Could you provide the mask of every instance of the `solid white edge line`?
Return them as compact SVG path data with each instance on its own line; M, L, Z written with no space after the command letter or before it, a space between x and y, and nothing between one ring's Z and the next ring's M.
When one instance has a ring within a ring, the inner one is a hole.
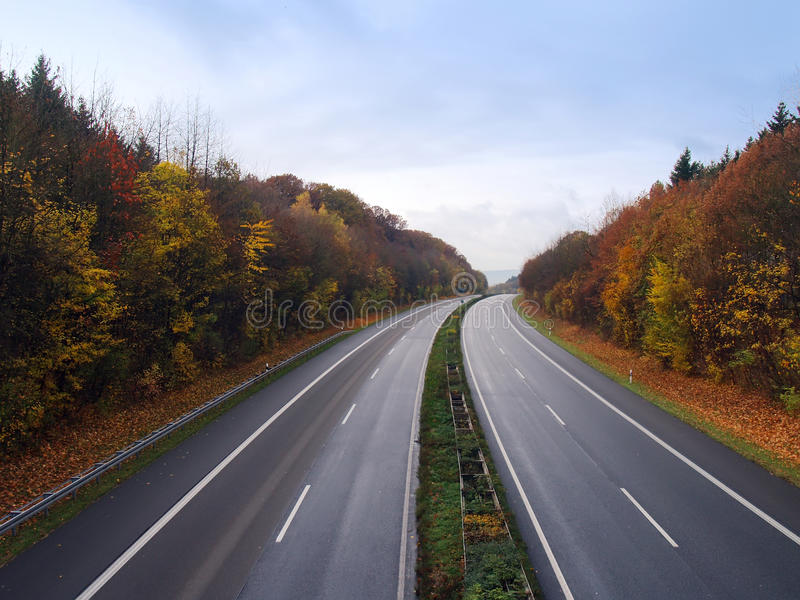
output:
M656 521L636 500L625 488L619 488L625 495L658 532L662 535L673 548L677 548L679 546Z
M515 367L514 369L519 377L524 380L525 378L523 374Z
M463 349L464 356L474 387L487 418L489 424L499 448L528 514L546 554L564 595L567 600L574 600L573 596L540 524L533 510L530 502L525 492L498 433L472 368L467 349L466 338L464 338Z
M277 543L281 543L287 531L298 511L300 506L309 490L312 485L307 484L294 506L278 535L275 541Z
M385 327L380 328L378 332L373 335L343 356L288 401L265 422L241 443L149 528L90 584L75 600L89 600L165 526L231 462L262 433L293 405L309 390L328 374L365 345L380 335L392 329L398 323L413 316L418 312L431 306L426 305Z
M565 423L554 410L550 405L545 405L546 407L551 413L556 420L563 426L565 426Z
M417 432L417 428L424 384L425 375L430 354L434 340L439 327L436 327L425 356L418 381L417 392L414 409L407 459L407 467L401 531L401 541L397 593L396 600L405 600L405 581L406 559L408 544L408 529L411 488L412 483L413 453Z
M379 367L375 369L375 370L372 374L370 378L370 380L373 380L379 371L380 369Z
M352 413L356 407L356 403L353 403L353 404L342 421L340 425L345 425L349 418Z
M800 545L800 537L795 533L746 499L656 435L608 401L574 376L548 356L525 337L514 325L504 310L503 314L511 327L522 339L544 358L589 393L640 431L721 490L782 534L798 545Z

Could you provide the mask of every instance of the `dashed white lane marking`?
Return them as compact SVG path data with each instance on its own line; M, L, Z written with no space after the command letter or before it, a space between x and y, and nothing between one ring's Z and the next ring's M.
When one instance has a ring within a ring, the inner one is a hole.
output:
M502 441L499 435L472 368L466 342L463 347L464 357L471 380L482 406L493 434L519 494L521 498L538 537L543 547L566 600L574 600L574 598L535 513Z
M341 423L341 425L345 425L352 413L356 407L356 406L355 402L353 404L349 410Z
M656 521L636 500L625 488L619 488L641 513L666 540L673 548L677 548L679 546Z
M551 413L556 420L563 426L565 426L565 423L559 416L552 408L550 405L545 405L547 408Z
M396 325L414 316L426 307L422 307L380 329L366 340L348 352L297 393L230 453L166 512L110 565L78 596L75 600L89 600L154 537L195 497L228 465L268 428L287 411L303 396L327 375L363 347L382 334L393 329Z
M309 483L305 487L288 517L284 525L280 531L276 539L276 543L280 543L283 539L299 509L301 504L303 501L311 486Z
M634 419L608 401L577 378L542 351L523 335L511 321L504 309L503 313L508 323L521 339L530 346L546 360L598 400L674 456L750 511L796 544L800 546L800 536L795 533L769 515L684 455Z

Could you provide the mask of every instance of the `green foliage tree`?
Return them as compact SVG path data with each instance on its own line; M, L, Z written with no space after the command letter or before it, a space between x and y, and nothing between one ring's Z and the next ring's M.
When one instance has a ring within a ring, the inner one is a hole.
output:
M673 186L677 186L681 181L689 181L693 179L701 173L703 168L701 163L692 160L691 150L687 146L676 162L670 176L670 180Z
M785 103L782 100L778 105L776 110L771 119L767 123L768 130L773 133L782 135L787 127L792 121L793 117L786 107Z

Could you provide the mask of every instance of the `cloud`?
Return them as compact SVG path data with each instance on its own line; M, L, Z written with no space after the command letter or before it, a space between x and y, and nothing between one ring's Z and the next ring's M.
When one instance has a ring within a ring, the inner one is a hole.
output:
M41 50L57 65L73 66L82 92L90 92L94 69L113 83L119 99L144 111L160 95L180 107L196 95L223 121L232 155L247 170L263 175L292 172L308 181L323 181L353 190L371 204L380 204L407 217L412 227L428 230L458 247L478 268L513 268L565 231L590 224L612 189L629 199L668 175L680 151L688 144L699 161L717 158L728 144L739 148L761 125L781 99L796 79L800 39L794 32L800 5L677 1L657 4L579 2L569 5L522 2L499 5L436 0L393 3L361 0L262 2L256 0L175 2L109 0L69 5L54 1L9 3L0 27L3 50L24 54L21 66L25 71ZM756 45L740 43L755 31L770 31Z

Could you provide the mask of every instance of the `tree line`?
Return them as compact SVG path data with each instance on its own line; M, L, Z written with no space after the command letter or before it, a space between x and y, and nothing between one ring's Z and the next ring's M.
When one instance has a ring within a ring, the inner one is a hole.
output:
M82 407L93 404L137 400L192 380L203 370L251 357L301 330L295 311L311 299L324 311L334 302L346 299L358 311L365 302L387 300L400 304L450 293L451 278L460 271L470 272L485 286L485 280L454 247L426 233L407 229L403 219L378 206L370 206L352 192L325 184L307 183L289 173L264 179L245 173L218 149L209 115L190 105L182 131L173 127L177 118L159 105L151 118L132 127L109 118L108 102L100 106L64 91L59 75L42 55L26 77L0 68L0 359L0 450L8 451L31 442ZM264 328L247 326L247 304L262 298L269 288L275 303L290 307L284 324L274 321Z
M750 137L744 149L731 154L727 148L722 158L707 165L694 161L688 148L679 156L667 185L657 182L630 204L613 208L594 232L574 231L562 236L546 250L525 263L519 282L527 296L543 304L551 314L595 329L624 346L656 356L666 366L685 373L701 374L769 391L792 411L800 406L800 269L800 119L781 104L756 139Z

